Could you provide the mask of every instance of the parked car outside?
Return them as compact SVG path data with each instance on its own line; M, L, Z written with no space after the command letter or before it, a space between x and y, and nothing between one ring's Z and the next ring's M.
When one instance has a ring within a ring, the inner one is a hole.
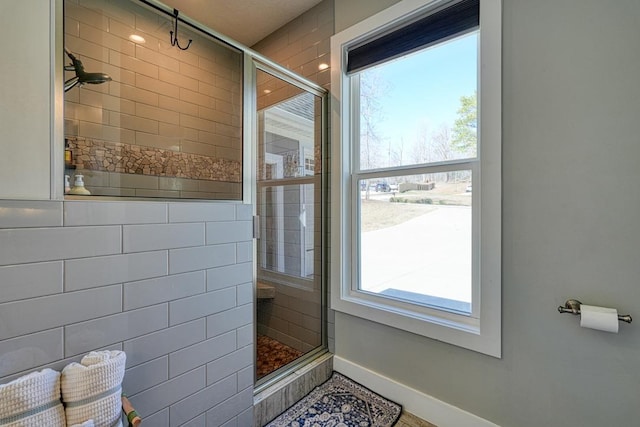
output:
M389 184L385 183L378 183L376 186L376 191L379 192L388 192L390 191L390 187Z

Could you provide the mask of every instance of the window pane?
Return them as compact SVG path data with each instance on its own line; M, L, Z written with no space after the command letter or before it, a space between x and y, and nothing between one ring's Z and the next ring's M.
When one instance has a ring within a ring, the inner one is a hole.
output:
M367 70L360 72L360 166L362 170L428 163L475 157L477 142L477 59L478 33L477 31Z
M314 184L269 186L261 188L259 211L261 218L262 227L260 243L261 247L258 252L259 262L261 268L290 276L312 280L314 271L314 211L315 207L314 192Z
M422 305L441 307L471 313L472 267L472 197L471 170L463 170L442 173L408 176L397 176L385 179L359 180L360 194L360 290L408 301Z
M186 24L179 23L181 38L193 40L191 47L184 53L170 43L167 29L174 19L171 15L150 9L139 2L120 0L80 3L68 0L64 4L65 19L87 29L88 38L79 38L71 32L65 33L64 46L88 73L108 74L110 80L87 81L100 84L77 84L79 65L66 53L64 78L68 85L65 93L64 128L66 143L65 173L73 186L75 176L82 175L87 190L98 196L124 196L197 199L242 200L243 52ZM110 22L111 30L95 26L95 22Z

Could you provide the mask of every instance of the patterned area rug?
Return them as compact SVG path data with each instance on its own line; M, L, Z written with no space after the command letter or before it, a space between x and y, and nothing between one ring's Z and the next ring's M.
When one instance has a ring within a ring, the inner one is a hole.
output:
M276 340L263 335L258 335L257 339L256 348L257 357L256 358L256 365L257 377L260 378L276 370L303 355L303 353Z
M402 409L401 405L392 402L338 373L334 372L331 378L323 384L317 387L292 407L264 427L389 427L394 426L401 414Z

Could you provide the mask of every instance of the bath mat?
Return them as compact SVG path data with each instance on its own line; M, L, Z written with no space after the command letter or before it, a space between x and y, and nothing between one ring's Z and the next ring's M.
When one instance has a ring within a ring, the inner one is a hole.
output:
M389 427L394 426L401 414L402 407L398 404L388 400L346 377L334 371L332 377L327 381L314 389L306 396L264 427Z

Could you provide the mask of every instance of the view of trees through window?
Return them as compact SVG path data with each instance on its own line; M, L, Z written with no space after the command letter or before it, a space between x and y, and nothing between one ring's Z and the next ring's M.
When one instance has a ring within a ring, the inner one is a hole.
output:
M436 306L467 313L471 311L472 269L472 163L477 160L477 53L478 33L474 32L360 72L359 76L360 124L359 206L360 240L360 290L431 306Z

